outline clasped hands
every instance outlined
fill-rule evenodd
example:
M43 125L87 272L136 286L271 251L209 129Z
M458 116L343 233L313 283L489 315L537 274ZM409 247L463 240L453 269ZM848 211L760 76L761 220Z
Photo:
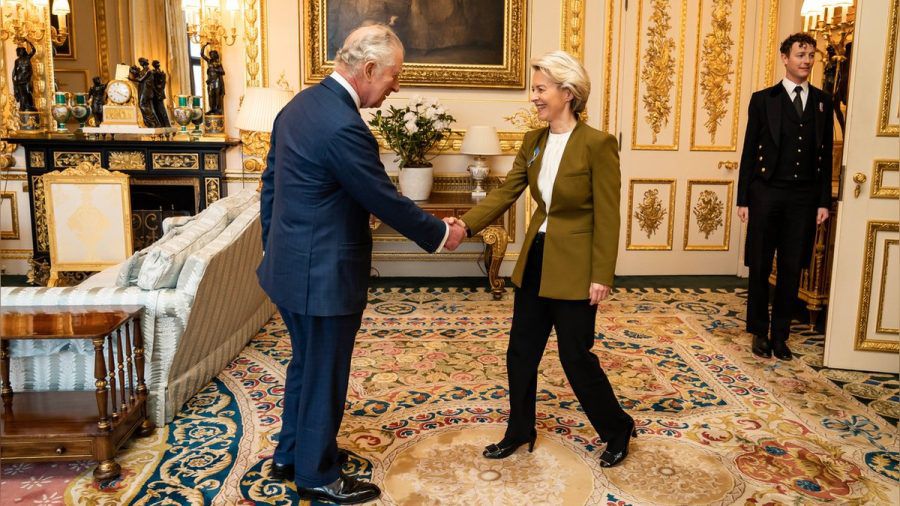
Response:
M442 219L449 226L449 235L444 245L444 247L449 251L455 251L461 243L467 236L467 225L461 220L454 217L447 217Z

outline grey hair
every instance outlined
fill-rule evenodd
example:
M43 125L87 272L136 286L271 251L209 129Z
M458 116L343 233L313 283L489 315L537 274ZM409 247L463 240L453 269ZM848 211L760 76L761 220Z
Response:
M571 105L572 110L577 116L585 110L587 100L590 94L591 84L586 71L580 62L565 51L558 50L546 54L531 61L530 65L534 71L540 71L549 78L562 89L567 89L573 94Z
M356 28L345 39L341 48L337 53L335 59L336 63L354 72L358 70L368 61L373 61L380 67L391 63L391 58L397 50L403 53L403 44L392 29L386 25L376 24Z

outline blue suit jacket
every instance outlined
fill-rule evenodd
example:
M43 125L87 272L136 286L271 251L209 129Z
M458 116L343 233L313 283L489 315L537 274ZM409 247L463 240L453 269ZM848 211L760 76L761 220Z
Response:
M377 143L346 90L329 76L321 84L302 91L290 101L275 119L266 169L262 177L261 216L264 257L257 271L260 284L276 305L299 314L318 316L332 316L362 312L365 306L371 265L372 240L368 215L373 214L429 252L435 251L444 237L446 226L442 221L425 212L409 199L399 195L381 163Z

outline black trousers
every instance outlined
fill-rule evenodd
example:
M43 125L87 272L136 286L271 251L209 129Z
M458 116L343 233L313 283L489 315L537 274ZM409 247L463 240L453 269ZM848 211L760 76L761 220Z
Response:
M529 252L521 288L516 290L513 318L507 355L507 368L509 380L510 414L505 439L513 441L527 440L534 430L538 368L552 327L556 328L560 360L565 373L587 417L604 442L626 431L631 419L621 407L609 381L601 367L597 356L591 352L594 341L594 328L597 306L591 306L588 299L575 301L544 298L539 296L544 244L544 234L538 234Z
M795 186L771 184L756 179L750 186L748 236L746 256L749 269L749 286L747 304L747 331L759 335L768 336L770 324L768 307L769 297L769 281L774 257L777 250L777 280L772 308L771 325L771 338L775 341L785 342L789 336L792 313L799 287L801 270L808 261L815 233L817 205L813 186L800 184Z

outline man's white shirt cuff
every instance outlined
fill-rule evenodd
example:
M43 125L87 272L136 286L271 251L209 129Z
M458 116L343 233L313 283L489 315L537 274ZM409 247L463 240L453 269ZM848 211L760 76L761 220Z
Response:
M434 253L437 254L437 253L441 253L444 246L446 242L449 237L450 227L450 225L445 222L444 223L446 227L444 236L439 246Z

